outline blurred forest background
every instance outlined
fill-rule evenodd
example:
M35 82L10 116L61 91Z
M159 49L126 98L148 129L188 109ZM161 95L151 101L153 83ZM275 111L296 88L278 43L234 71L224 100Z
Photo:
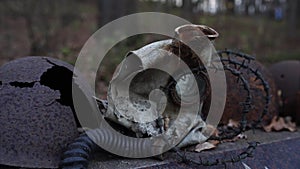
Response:
M215 40L215 46L217 50L228 48L237 50L254 55L266 65L282 60L291 59L300 59L300 18L300 1L296 0L0 0L0 65L10 60L30 55L49 56L61 59L70 63L74 64L81 48L89 37L102 26L107 23L122 16L138 12L163 12L176 15L184 18L195 24L205 24L215 29L220 33L220 37ZM115 46L109 53L110 56L103 65L101 75L105 75L98 79L104 83L98 87L104 89L110 79L113 71L129 50L133 50L155 40L152 36L136 36L125 41ZM102 93L107 93L103 89Z

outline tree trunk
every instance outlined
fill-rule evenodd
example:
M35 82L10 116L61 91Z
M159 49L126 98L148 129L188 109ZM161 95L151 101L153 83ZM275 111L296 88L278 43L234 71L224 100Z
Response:
M99 19L99 26L102 26L108 23L109 22L113 21L113 20L128 14L133 13L136 11L136 0L100 0L98 1Z
M192 19L193 13L193 5L191 1L192 0L185 0L181 1L183 2L183 17L188 20L192 22L193 22L193 17Z
M296 29L297 31L297 25L298 27L297 23L298 19L297 21L297 16L298 14L297 9L299 2L298 0L288 0L288 4L287 17L288 25L287 23L288 28L288 32L289 36L294 36Z

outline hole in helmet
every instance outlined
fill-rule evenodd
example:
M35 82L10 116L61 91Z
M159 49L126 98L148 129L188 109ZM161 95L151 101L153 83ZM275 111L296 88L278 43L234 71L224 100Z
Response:
M64 67L60 66L53 66L53 67L49 69L41 76L40 83L43 85L47 86L52 89L55 90L59 90L61 95L60 99L56 100L63 105L68 106L72 105L72 80L73 73L71 71Z
M23 88L29 87L30 88L34 86L35 82L20 82L14 81L16 82L11 82L9 83L11 86ZM3 84L1 83L0 83L1 86Z
M51 63L49 64L55 65L49 69L45 72L42 75L40 79L40 84L48 87L54 90L59 90L61 97L56 101L65 106L69 106L71 108L75 118L77 126L80 127L80 125L79 120L75 117L77 117L75 111L72 98L72 86L73 72L66 68L62 66L57 65L49 61L47 61Z

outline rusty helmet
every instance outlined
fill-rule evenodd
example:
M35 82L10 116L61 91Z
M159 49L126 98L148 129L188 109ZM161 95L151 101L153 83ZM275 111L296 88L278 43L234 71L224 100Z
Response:
M68 144L74 140L79 134L77 130L78 123L76 121L72 100L72 88L73 66L59 60L47 57L25 57L7 63L0 68L0 133L1 137L0 142L0 164L14 166L36 168L55 168L59 167L60 158L62 153Z

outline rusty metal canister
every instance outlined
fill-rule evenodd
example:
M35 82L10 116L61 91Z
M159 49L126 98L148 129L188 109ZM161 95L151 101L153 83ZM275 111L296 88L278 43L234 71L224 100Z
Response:
M237 69L241 72L241 76L242 76L248 81L250 89L250 95L252 98L251 103L251 107L249 107L249 111L246 116L246 119L248 124L255 121L258 121L262 114L264 109L267 109L267 113L261 119L263 123L268 123L274 116L278 114L279 108L278 106L279 100L276 94L277 90L275 83L271 74L269 70L259 62L253 60L248 65L250 69L259 71L264 80L268 85L270 96L270 101L266 107L266 100L268 96L266 94L266 89L263 84L264 82L258 79L247 69L240 68L237 64ZM226 71L227 91L227 98L224 113L220 123L227 124L230 119L237 121L240 121L242 117L243 108L243 102L247 96L247 92L244 88L242 83L237 81L237 77L230 72Z

